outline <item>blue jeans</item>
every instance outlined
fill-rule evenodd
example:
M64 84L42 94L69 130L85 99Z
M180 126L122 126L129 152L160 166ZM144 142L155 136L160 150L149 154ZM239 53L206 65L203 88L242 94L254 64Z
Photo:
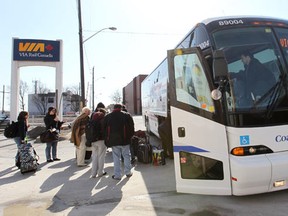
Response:
M15 160L17 160L19 156L18 152L19 152L21 145L21 138L20 137L16 137L15 136L14 141L16 144L18 149L15 157Z
M120 178L122 177L121 166L121 155L123 155L124 161L124 174L127 175L131 174L131 170L130 153L130 145L126 145L124 146L114 146L112 147L112 151L114 166L114 174L115 178Z
M16 137L15 136L14 141L17 145L17 148L20 149L21 145L21 138L20 137Z
M50 142L46 143L46 150L45 148L46 159L48 160L52 159L52 158L54 159L58 158L57 157L57 145L58 141L52 141L54 142ZM52 149L52 157L51 159L51 147Z

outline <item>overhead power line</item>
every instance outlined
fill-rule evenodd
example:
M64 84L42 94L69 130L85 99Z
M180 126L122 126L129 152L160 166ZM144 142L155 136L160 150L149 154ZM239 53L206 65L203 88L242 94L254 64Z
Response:
M159 33L153 32L155 33L151 32L124 32L118 31L116 32L102 32L105 33L111 33L116 34L114 33L121 34L127 34L142 35L149 35L164 36L183 36L183 34L169 33ZM98 31L92 30L83 30L83 32L96 32Z

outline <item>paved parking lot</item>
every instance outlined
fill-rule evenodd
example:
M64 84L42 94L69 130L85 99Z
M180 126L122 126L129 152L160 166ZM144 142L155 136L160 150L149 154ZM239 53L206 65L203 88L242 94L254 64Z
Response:
M275 216L287 216L288 208L288 191L242 197L226 196L211 196L177 193L175 187L175 181L173 160L168 159L165 166L154 166L150 164L144 164L136 163L133 169L133 176L129 179L125 177L120 181L116 181L111 178L113 171L112 153L107 151L105 169L109 174L101 178L90 178L91 166L80 168L75 165L75 148L67 139L59 142L58 149L60 161L47 164L44 152L45 144L39 143L33 144L40 157L40 163L39 170L35 173L29 173L22 175L14 165L14 158L16 150L16 146L12 140L6 140L1 133L0 138L0 214L5 216L26 215L32 216L43 215L95 216L108 215L117 216L138 215L165 216L174 215L197 216L228 216L232 215L241 216ZM143 129L141 117L134 117L136 129ZM156 137L151 137L151 142L156 145L160 142Z

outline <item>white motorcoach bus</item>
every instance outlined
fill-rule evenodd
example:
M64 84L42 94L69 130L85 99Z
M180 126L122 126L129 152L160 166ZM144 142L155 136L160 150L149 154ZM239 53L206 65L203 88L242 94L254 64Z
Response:
M157 129L159 124L169 115L171 116L176 183L177 192L222 195L245 195L269 192L286 189L288 185L288 78L288 21L274 18L258 17L222 17L224 18L209 19L197 24L173 50L168 51L168 56L142 83L142 110L147 131L159 135Z

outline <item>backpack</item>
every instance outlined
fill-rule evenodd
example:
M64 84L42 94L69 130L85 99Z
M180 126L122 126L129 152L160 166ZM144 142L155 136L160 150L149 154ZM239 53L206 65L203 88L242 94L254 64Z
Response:
M91 147L92 142L98 141L101 135L101 125L100 121L96 121L91 118L90 118L86 125L85 129L86 141L86 145L87 147Z
M17 136L18 128L18 122L16 122L12 121L12 123L7 125L5 129L4 130L4 136L7 138L15 138Z

